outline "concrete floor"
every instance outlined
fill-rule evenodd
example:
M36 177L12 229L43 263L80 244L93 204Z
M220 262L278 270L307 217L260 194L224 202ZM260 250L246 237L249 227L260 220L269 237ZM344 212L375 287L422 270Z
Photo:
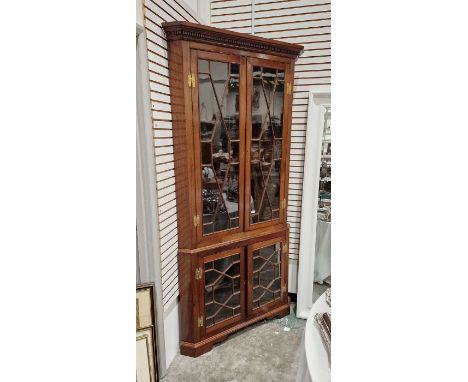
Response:
M306 321L296 318L294 312L295 304L291 303L291 315L281 319L274 319L261 322L247 328L231 336L226 340L217 345L209 352L197 358L187 357L179 354L175 357L168 370L166 377L161 382L279 382L296 381L296 376L301 342ZM325 283L321 284L314 283L313 302L330 286ZM285 331L284 327L289 327L290 331Z
M161 380L165 382L250 382L295 381L298 364L300 346L306 320L297 319L293 313L286 318L263 321L245 329L231 336L226 340L217 345L209 352L197 358L187 357L179 354L175 358L168 370L167 376ZM284 331L285 326L291 327L290 331Z
M331 286L325 282L322 284L321 284L314 282L313 293L313 295L312 300L314 304L315 302L318 298L321 295Z

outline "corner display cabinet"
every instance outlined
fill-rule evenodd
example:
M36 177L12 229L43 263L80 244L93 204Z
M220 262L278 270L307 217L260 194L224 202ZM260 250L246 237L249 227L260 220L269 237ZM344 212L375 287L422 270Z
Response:
M236 331L262 319L289 314L288 286L288 226L286 222L290 134L294 62L303 49L300 45L286 43L186 22L170 22L163 24L168 44L177 210L181 354L195 357L210 350L213 345Z

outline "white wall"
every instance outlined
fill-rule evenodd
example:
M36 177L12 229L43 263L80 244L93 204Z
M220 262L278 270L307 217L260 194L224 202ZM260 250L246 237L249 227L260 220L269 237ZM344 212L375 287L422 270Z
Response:
M179 305L176 300L171 306L167 308L164 314L164 335L166 339L166 347L165 351L167 360L169 365L177 354L179 354L180 350L179 343Z
M210 1L208 0L185 0L185 2L194 12L195 13L202 24L209 25L210 19Z
M136 0L136 21L137 27L143 28L144 24L143 17L143 5L141 0Z

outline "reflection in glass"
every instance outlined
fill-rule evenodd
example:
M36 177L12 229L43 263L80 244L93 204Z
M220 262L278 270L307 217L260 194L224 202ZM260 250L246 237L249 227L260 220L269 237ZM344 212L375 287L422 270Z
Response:
M281 243L276 243L276 244L253 251L252 257L253 265L253 309L254 309L278 299L281 297Z
M250 183L252 205L250 213L250 220L252 224L279 218L280 200L280 176L282 152L282 142L284 91L284 82L285 74L283 70L254 66L253 71L252 110L252 129L250 159Z
M239 146L240 142L239 127L239 64L202 60L198 60L199 97L202 189L203 219L203 235L209 234L220 231L239 227Z
M331 110L328 106L324 115L323 138L322 142L321 159L319 190L318 215L318 219L328 222L331 222Z
M231 256L212 261L205 264L205 320L206 328L229 318L240 315L240 255L236 254Z

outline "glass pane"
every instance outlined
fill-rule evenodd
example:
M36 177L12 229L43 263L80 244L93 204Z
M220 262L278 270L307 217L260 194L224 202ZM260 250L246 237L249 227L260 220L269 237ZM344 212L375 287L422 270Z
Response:
M282 152L282 130L284 95L284 82L285 74L283 70L254 66L253 71L252 112L252 125L250 169L251 173L250 179L251 197L250 220L251 224L279 218L280 198L280 176Z
M203 235L239 227L239 152L240 148L239 119L239 64L202 60L198 60L199 98L201 157L203 224Z
M198 63L198 72L201 73L209 73L209 68L208 61L204 60L199 60Z
M277 243L273 245L259 249L253 252L253 309L254 309L278 299L281 297L281 243Z
M231 256L219 259L209 262L204 265L205 271L205 308L206 326L209 327L229 318L241 315L240 314L240 255L236 254Z

